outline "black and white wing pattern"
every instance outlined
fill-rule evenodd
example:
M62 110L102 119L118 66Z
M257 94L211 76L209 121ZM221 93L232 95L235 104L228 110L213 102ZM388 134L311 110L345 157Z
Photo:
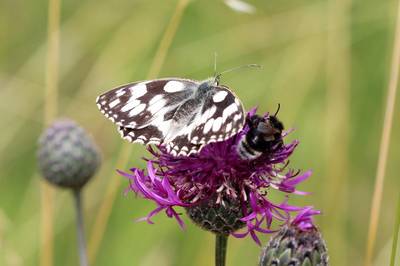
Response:
M187 124L174 139L167 143L167 150L173 153L184 154L188 154L195 153L199 150L198 147L202 147L209 143L223 141L231 137L240 131L243 127L245 118L243 106L239 100L228 88L221 86L215 86L210 94L204 100L203 104L197 111L192 122Z
M121 136L131 142L138 142L144 144L150 144L165 145L168 152L174 155L188 155L200 151L203 146L211 142L222 141L236 134L243 126L245 117L243 107L239 99L226 87L218 85L214 78L203 82L178 78L168 78L134 83L118 87L99 96L96 101L101 112L118 126Z

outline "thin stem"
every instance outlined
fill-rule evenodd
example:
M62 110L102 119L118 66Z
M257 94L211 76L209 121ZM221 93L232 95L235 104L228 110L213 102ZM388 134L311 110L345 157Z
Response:
M48 184L44 181L42 181L40 186L41 192L41 221L40 225L41 235L40 260L40 266L53 266L53 207L54 189Z
M88 252L90 264L94 264L100 244L102 240L108 220L109 219L118 190L121 183L121 178L118 177L110 178L108 185L107 183L105 194L100 204L99 210L96 216L95 221L90 237L88 244ZM120 167L124 167L128 162L130 157L131 151L131 145L124 145L121 149L114 167L113 168L113 172L115 171L114 169Z
M400 227L400 192L399 194L399 198L398 198L396 215L394 227L393 239L391 255L390 266L395 266L395 263L397 252L398 239Z
M164 33L157 51L151 66L147 77L150 79L154 78L158 75L165 60L165 58L170 47L173 39L176 34L177 29L181 21L182 16L188 4L189 0L179 0L172 17Z
M83 213L82 208L81 189L75 189L73 192L74 196L76 213L77 236L78 248L78 249L80 260L80 265L83 266L88 266L88 263L86 249L86 244L84 230Z
M393 118L395 103L396 92L398 84L400 59L400 5L398 2L397 16L395 30L395 36L392 57L390 78L386 103L386 107L382 133L380 147L378 163L375 183L370 216L370 222L368 231L368 235L366 251L365 264L366 266L370 266L372 263L373 253L375 244L378 225L380 208L381 204L384 180L386 168L390 139Z
M94 261L105 231L106 226L111 213L112 208L121 182L121 178L111 178L110 182L107 186L107 190L105 196L100 204L100 208L95 220L88 247L90 263L93 264ZM150 80L158 75L164 61L181 20L183 14L190 0L179 0L176 7L169 24L168 25L160 42L147 76ZM116 163L116 167L124 167L129 161L132 149L130 145L124 145L118 155ZM113 173L115 168L113 167Z
M327 15L328 28L333 29L338 26L344 30L327 30L326 55L326 108L325 141L326 145L325 162L326 176L324 200L325 209L326 213L332 214L337 219L330 219L324 218L323 223L324 227L332 229L327 231L325 236L332 249L342 256L332 256L332 265L343 265L349 249L347 246L348 242L344 240L345 232L345 222L344 218L348 210L347 200L349 196L348 184L349 154L349 116L351 81L351 39L350 39L352 0L341 0L343 1L330 0L328 3L329 11ZM341 141L339 146L335 140L337 135L341 135ZM340 193L341 197L337 197Z
M45 123L46 125L50 124L55 117L57 112L58 85L59 73L59 46L60 39L59 32L60 10L60 0L49 0L48 23L47 48L46 66L45 95Z
M228 237L227 235L217 234L216 235L215 254L215 266L225 266L226 258L227 245Z
M50 124L56 116L57 110L57 96L59 56L59 32L60 10L60 0L49 0L48 5L48 22L46 71L44 117L44 123L46 126ZM45 266L53 266L53 199L53 188L43 180L41 186L41 235L40 260L40 265Z

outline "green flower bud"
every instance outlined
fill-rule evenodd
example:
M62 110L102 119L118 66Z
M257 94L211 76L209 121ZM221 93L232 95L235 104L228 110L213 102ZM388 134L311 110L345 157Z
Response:
M37 156L40 170L44 178L51 183L62 187L73 188L80 188L86 184L96 171L100 164L100 155L97 147L85 130L70 120L65 119L56 121L48 128L43 133L40 138Z
M295 226L292 225L283 227L276 235L271 238L267 246L263 250L260 259L259 266L324 266L328 265L328 256L327 249L321 235L316 228L311 228L308 230L302 230Z
M239 201L232 198L224 199L224 204L220 203L216 203L216 197L212 197L211 199L201 202L199 205L192 207L186 208L187 213L193 222L205 230L213 232L218 234L227 235L245 226L244 222L239 220L244 217L242 212L242 208Z

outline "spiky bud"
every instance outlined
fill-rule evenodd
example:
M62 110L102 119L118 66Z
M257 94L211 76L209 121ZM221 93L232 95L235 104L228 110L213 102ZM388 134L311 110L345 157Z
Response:
M39 140L38 154L37 155L40 170L44 178L51 183L62 187L73 188L82 188L94 174L100 164L100 155L97 147L85 130L79 126L73 121L66 119L59 119L44 131Z
M316 227L311 228L307 230L303 230L295 226L291 225L289 226L285 226L274 236L270 240L267 246L263 250L260 259L259 266L324 266L328 265L328 258L327 249L321 235Z
M242 211L242 207L239 201L232 198L224 199L223 202L219 203L216 202L216 197L212 197L211 199L203 201L198 205L192 207L186 208L187 213L193 222L205 230L213 232L218 234L227 235L245 226L245 223L239 220L244 217Z

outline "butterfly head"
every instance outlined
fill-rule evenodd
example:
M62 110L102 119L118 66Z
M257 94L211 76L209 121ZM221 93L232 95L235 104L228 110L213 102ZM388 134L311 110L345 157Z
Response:
M220 75L217 75L217 76L206 79L203 83L205 83L207 86L212 87L219 86L220 82Z
M205 80L200 83L199 88L196 95L199 97L203 97L209 93L209 92L213 90L213 87L215 87L219 85L219 80L216 80L216 78L210 78Z
M211 77L211 82L212 82L214 86L218 86L220 83L220 81L222 73L221 73L217 75L215 75L212 79Z

